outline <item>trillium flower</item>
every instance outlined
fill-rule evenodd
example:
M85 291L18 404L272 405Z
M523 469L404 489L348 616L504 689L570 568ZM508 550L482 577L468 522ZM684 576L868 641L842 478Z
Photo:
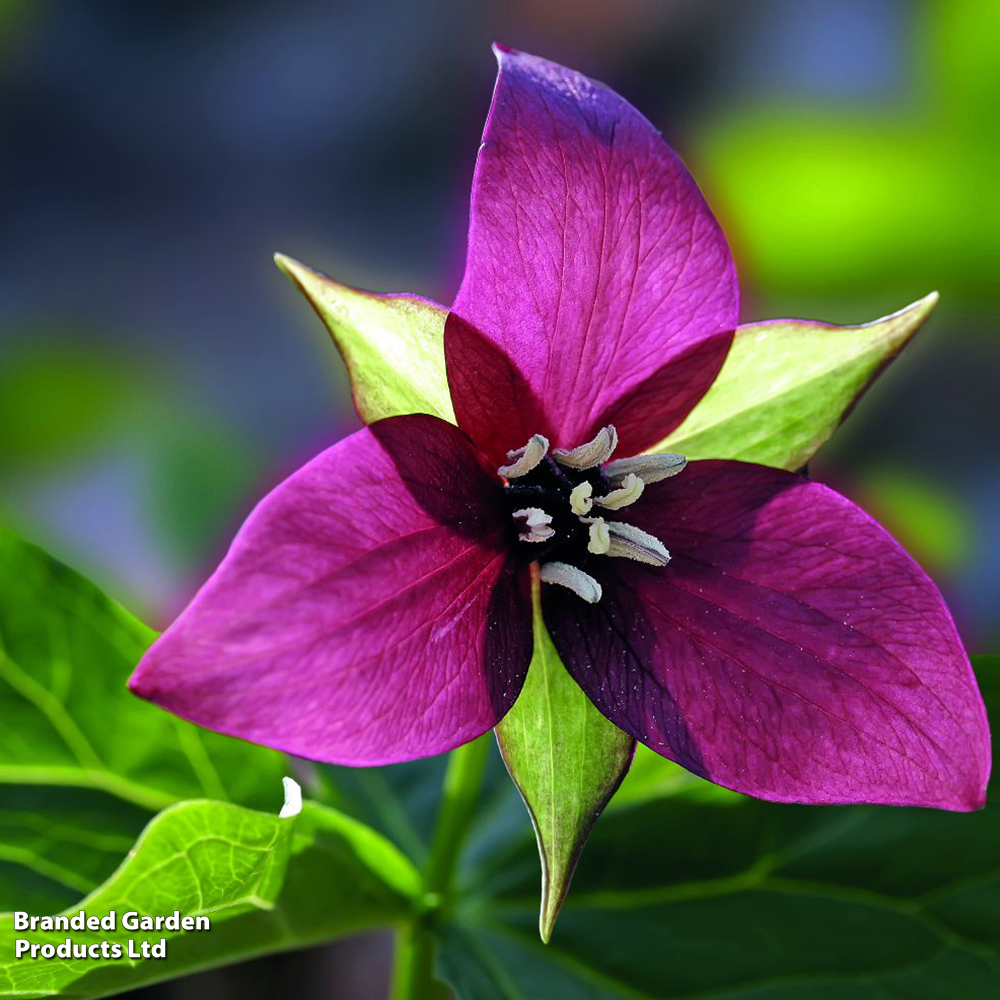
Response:
M796 472L729 460L691 461L659 447L700 401L721 371L738 325L737 277L723 234L685 167L644 117L609 89L552 63L505 49L473 183L467 271L444 328L443 350L454 423L429 411L380 419L325 451L275 489L251 514L221 565L181 616L150 649L131 680L132 690L201 725L315 760L351 765L387 764L445 752L497 726L519 696L532 655L532 590L540 594L542 618L565 668L605 718L652 750L721 785L770 800L824 803L855 801L970 809L981 807L990 763L984 706L950 615L934 584L882 527L844 497Z

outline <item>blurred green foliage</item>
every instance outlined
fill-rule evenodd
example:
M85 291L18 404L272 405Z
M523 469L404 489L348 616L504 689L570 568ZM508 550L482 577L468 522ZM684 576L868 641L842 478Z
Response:
M236 527L240 516L246 513L269 456L228 425L220 413L193 401L171 368L113 350L85 332L62 330L19 336L15 344L0 355L0 485L9 492L27 482L66 479L112 451L137 470L143 493L138 499L148 513L152 539L162 547L167 565L196 566Z
M0 365L0 466L7 468L61 460L79 453L103 439L121 418L123 410L138 403L135 393L136 375L121 358L86 347L60 342L48 334L24 340L19 348L6 353ZM87 344L87 338L79 337L77 344Z
M921 4L904 102L818 106L786 97L774 104L748 106L707 121L696 147L707 185L752 275L766 294L787 302L810 301L814 310L819 295L855 298L877 294L880 301L911 298L937 288L952 309L961 302L994 304L1000 297L1000 188L995 181L1000 174L1000 5L993 0L937 0Z
M971 515L958 495L946 485L901 469L879 468L861 473L858 490L866 508L883 523L890 524L896 537L918 561L938 568L945 572L958 569L969 556L972 542Z

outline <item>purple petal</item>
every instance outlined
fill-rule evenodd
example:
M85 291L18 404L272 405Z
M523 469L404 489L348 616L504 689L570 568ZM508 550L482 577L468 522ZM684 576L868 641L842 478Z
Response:
M629 520L662 539L674 557L664 569L598 559L588 567L604 586L604 599L592 608L555 588L544 594L546 621L566 666L603 713L650 748L721 785L765 799L814 803L867 802L969 810L983 805L990 763L989 737L983 703L949 613L933 583L891 537L865 513L828 488L785 472L739 462L692 462L681 475L649 489Z
M447 375L457 424L466 432L495 468L507 463L509 450L523 446L534 433L552 437L552 428L534 393L507 354L452 312L445 322L444 340Z
M453 310L511 357L558 429L554 444L568 448L589 439L622 398L639 392L648 402L640 420L629 421L620 446L623 454L637 453L669 433L705 392L723 362L737 318L738 298L735 271L724 237L687 170L649 122L613 91L572 71L526 54L498 50L500 69L473 184L467 267ZM663 370L693 352L700 352L698 366L686 366L683 378L664 375Z
M531 655L531 611L527 575L508 559L507 526L498 482L483 472L472 447L460 430L432 416L391 417L360 431L318 456L265 498L239 532L226 559L183 614L150 649L129 683L134 692L204 726L312 759L351 765L384 764L443 752L488 730L508 711L520 689Z

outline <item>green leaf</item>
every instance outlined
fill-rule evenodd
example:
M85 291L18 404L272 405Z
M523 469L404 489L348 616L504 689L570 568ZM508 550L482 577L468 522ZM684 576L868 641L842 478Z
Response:
M628 771L636 742L602 715L566 671L549 636L542 616L537 575L533 575L534 652L522 692L512 709L495 729L500 752L529 812L536 835L542 870L542 895L538 923L541 940L548 942L588 834Z
M892 315L865 325L841 327L799 320L773 320L741 326L717 380L681 425L651 451L677 451L690 459L726 459L747 461L795 471L805 465L821 445L827 441L874 379L915 334L935 306L938 295L933 293Z
M611 809L594 831L550 946L540 945L534 932L535 877L529 842L511 843L479 868L475 894L440 931L440 971L463 1000L606 1000L686 998L705 1000L796 1000L804 996L842 1000L933 1000L993 998L1000 992L1000 870L1000 789L994 778L989 807L972 815L893 807L816 807L770 804L731 794L714 797L686 794ZM993 720L1000 718L1000 657L973 658Z
M144 831L128 857L107 882L67 912L99 917L115 910L119 926L115 932L16 932L12 915L0 918L0 993L26 997L65 995L81 998L102 996L262 953L299 947L403 919L420 884L416 870L392 845L362 824L315 804L307 804L299 817L286 819L224 803L192 801L173 806L158 815ZM128 940L157 942L166 938L167 960L96 958L77 960L14 958L14 940L60 944L68 937L78 943L118 943L127 954ZM125 911L166 916L177 910L188 916L208 915L212 930L129 932L119 924Z
M153 812L185 798L209 797L273 809L280 803L280 780L287 767L281 754L203 730L129 694L126 679L155 634L70 569L8 531L0 530L0 773L0 785L7 786L0 815L0 905L10 906L27 899L57 909L107 877Z
M272 804L285 766L279 754L203 730L129 694L125 684L133 668L155 634L75 572L12 533L0 529L0 701L5 725L0 729L0 783L97 789L147 810L156 810L186 797L201 796L238 801L250 805Z
M36 913L52 913L60 910L94 889L115 869L149 819L148 811L104 793L86 789L7 786L3 791L0 807L0 912L19 908Z
M443 342L446 308L414 295L380 295L344 286L284 255L276 254L276 263L298 286L328 328L344 360L350 376L355 405L367 423L389 416L413 413L427 413L453 423L455 419L445 369Z

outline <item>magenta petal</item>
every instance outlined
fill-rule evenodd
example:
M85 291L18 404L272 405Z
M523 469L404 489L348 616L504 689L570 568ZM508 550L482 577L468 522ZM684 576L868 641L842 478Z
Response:
M604 585L604 600L591 607L554 587L544 592L546 621L567 668L604 714L649 747L724 786L765 799L813 803L868 802L969 810L983 805L990 763L989 737L983 703L950 616L935 586L895 541L865 513L828 488L779 470L732 462L694 462L679 476L649 489L629 520L661 538L674 557L663 570L619 560L590 569Z
M660 410L650 406L641 425L637 420L620 446L623 454L633 454L663 438L703 395L724 359L729 339L717 335L735 329L738 309L735 271L724 237L690 175L653 126L624 100L603 85L553 63L520 53L499 51L500 71L477 165L473 188L466 273L452 309L510 356L560 432L553 444L570 447L588 439L617 401L654 380L661 369L705 343L702 365L679 380L666 379Z
M263 500L240 531L224 561L181 616L148 651L129 683L134 692L204 726L312 759L352 765L384 764L443 752L488 730L506 713L520 690L531 654L531 610L526 575L509 561L499 482L482 472L471 444L460 430L434 417L419 415L382 420L335 445L298 471Z

